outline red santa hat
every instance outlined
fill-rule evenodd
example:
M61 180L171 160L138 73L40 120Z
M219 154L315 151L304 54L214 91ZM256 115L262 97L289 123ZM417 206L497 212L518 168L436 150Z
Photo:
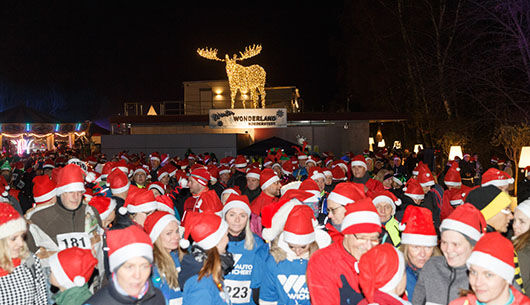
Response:
M78 165L74 164L69 164L64 167L58 172L57 192L57 197L63 193L68 192L85 192L84 181L84 172Z
M319 179L325 179L325 177L321 168L317 166L313 166L315 167L311 167L308 171L308 177L314 180Z
M289 244L302 245L306 245L311 243L316 240L314 225L314 214L312 209L306 205L298 205L293 207L288 216L284 225L283 240Z
M305 191L290 189L277 201L262 208L261 215L261 219L263 228L262 235L263 239L271 241L273 240L283 231L285 223L289 214L294 206L303 204L303 201L313 196L311 194Z
M459 189L454 189L448 190L449 200L451 206L456 206L464 204L464 199L466 196L468 191L466 187L466 189L461 189L463 188Z
M333 182L334 181L345 181L346 179L345 173L341 167L337 165L338 166L335 166L331 169Z
M107 245L109 249L109 264L111 272L116 272L119 267L130 259L137 257L145 257L151 264L153 261L153 248L151 240L145 231L139 225L132 225L122 229L109 230L107 233Z
M207 186L211 177L210 178L210 174L205 167L200 167L195 169L191 172L190 177L194 178L198 183L204 186Z
M318 185L313 179L309 178L307 179L306 179L299 185L298 189L306 191L320 198L321 193Z
M235 208L239 208L245 211L250 219L250 217L251 212L250 205L247 195L230 194L222 210L222 216L224 220L226 214L230 209Z
M413 169L412 173L414 176L418 176L419 174L420 169L424 166L424 163L421 161L420 161L417 166Z
M136 167L133 172L133 175L137 175L135 174L140 173L142 172L146 175L148 174L147 170L141 165L140 165Z
M356 202L361 199L366 197L364 191L364 187L356 183L343 182L336 185L332 192L329 194L327 199L335 202L342 205L345 205Z
M153 192L149 190L145 189L139 189L132 194L129 194L127 199L124 204L119 210L120 214L124 215L125 214L122 208L126 208L129 213L133 214L141 212L148 213L153 211L157 209L158 205L155 199Z
M420 184L415 178L412 178L408 180L406 185L403 189L405 195L413 199L423 200L425 195L422 187Z
M351 167L358 166L365 167L363 168L367 169L367 165L364 156L360 155L356 155L351 161Z
M218 172L219 175L228 174L230 174L230 170L228 166L225 166L223 165L219 167Z
M170 174L169 168L166 166L164 166L157 171L158 180L160 180L166 176L169 176Z
M179 222L173 214L163 211L155 211L147 217L144 223L144 229L149 236L149 237L153 244L158 238L164 229L169 223L175 221L178 226Z
M317 163L316 157L312 156L308 156L306 161L306 165L308 163L313 163L316 167Z
M98 262L98 260L92 255L92 251L88 249L83 249L76 247L65 249L51 256L48 261L52 273L59 285L67 289L75 287L80 287L87 284Z
M36 204L40 204L48 201L53 198L57 195L56 188L56 184L50 179L48 175L40 175L42 176L37 176L33 178L33 196Z
M514 183L514 180L510 175L503 171L493 168L489 168L482 176L482 182L481 186L485 186L492 185L499 187L505 186Z
M371 233L376 232L381 233L381 222L377 211L371 199L369 198L364 198L355 202L355 204L349 204L345 206L346 210L345 216L341 226L341 233L346 234Z
M279 178L275 172L271 169L266 168L261 172L260 177L260 185L262 190L266 189L274 183L280 180L279 179Z
M288 161L290 160L286 161L281 165L282 169L282 173L285 175L291 175L293 172L295 168L294 164L290 161Z
M400 226L402 232L401 243L406 244L431 247L433 246L437 246L437 234L433 224L432 212L429 209L412 205L408 205L405 211Z
M102 196L95 196L93 197L92 197L88 204L95 208L99 213L102 220L106 219L115 209L116 207L116 201L113 199L108 197Z
M21 216L14 208L11 204L7 203L0 203L0 239L8 237L18 232L26 231L26 224L25 220Z
M418 176L418 181L422 187L426 187L431 186L435 184L434 178L430 170L427 166L428 165L425 165L420 168Z
M235 164L234 162L236 168L245 168L247 166L247 162L246 158L242 155L238 155L235 160Z
M162 153L160 157L161 161L161 164L166 164L169 160L169 155L167 153L163 153L163 155Z
M129 190L130 184L129 180L126 174L120 170L113 169L110 173L107 178L108 183L111 190L112 194L118 194L127 192Z
M218 213L222 211L223 207L223 205L219 197L215 191L216 190L209 190L203 193L202 193L199 199L196 204L196 207L198 207L200 212L205 212Z
M504 279L511 285L515 274L514 255L514 248L512 243L498 232L485 233L476 244L470 256L466 262L468 269L472 265L476 265L486 269L498 275Z
M113 170L117 168L117 169L121 170L124 174L128 175L129 173L129 167L126 161L122 159L117 162L114 163L114 167Z
M43 166L43 169L54 169L55 167L55 163L50 159L46 159Z
M155 189L162 195L166 194L165 193L166 186L162 183L160 181L156 181L149 184L148 189L150 190Z
M160 156L158 152L154 152L150 154L150 160L156 160L161 161Z
M388 243L384 243L374 247L361 256L358 264L356 264L359 274L359 284L365 297L370 304L374 303L374 296L377 289L386 293L392 293L399 284L405 274L405 264L404 255L397 249Z
M190 244L188 239L190 235L196 244L204 250L208 250L216 246L227 233L228 225L221 217L215 214L206 212L204 213L199 213L191 211L187 213L186 217L184 237L180 240L180 246L185 249L189 247Z
M395 214L396 206L400 206L402 202L401 201L400 199L396 197L393 193L387 190L383 190L385 191L376 192L372 200L375 206L379 203L386 203L392 206L392 214Z
M323 171L323 173L326 179L328 177L333 177L332 171L328 168L324 168Z
M114 162L106 162L101 171L101 178L103 179L107 178L110 173L114 167Z
M170 213L174 215L175 214L174 205L172 200L169 196L165 195L158 195L160 196L156 196L155 199L158 205L157 208L158 210L163 211Z
M260 179L260 170L257 168L252 168L247 171L246 176L247 178L251 178Z
M461 181L460 168L458 167L458 163L454 162L448 170L444 178L444 183L448 186L456 187L460 187L462 185Z
M241 191L240 193L239 187L235 186L234 187L228 188L223 191L221 195L221 197L226 194L230 194L241 195Z
M446 218L442 222L440 226L440 231L449 230L455 231L460 233L466 236L475 241L478 241L486 230L486 221L484 217L480 211L470 203L466 203L456 207L454 211Z

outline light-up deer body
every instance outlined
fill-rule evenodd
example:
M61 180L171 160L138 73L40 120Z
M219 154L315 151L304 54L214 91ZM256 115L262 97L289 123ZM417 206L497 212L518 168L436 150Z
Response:
M226 62L226 70L229 81L231 96L231 108L234 108L235 104L235 100L238 90L242 95L249 93L252 101L254 108L258 108L258 94L261 96L262 108L265 108L265 90L266 72L260 65L243 66L236 63L239 60L243 60L259 54L262 48L260 45L254 45L251 47L247 47L244 52L240 52L240 56L239 59L235 53L231 59L227 54L224 60L218 58L217 55L218 49L197 49L198 54L203 57L208 59ZM244 98L242 102L244 109L246 107Z

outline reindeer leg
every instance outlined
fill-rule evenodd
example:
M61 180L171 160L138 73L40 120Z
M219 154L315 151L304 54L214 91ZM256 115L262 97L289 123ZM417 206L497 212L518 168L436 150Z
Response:
M235 103L235 99L237 92L237 90L231 90L231 109L234 109Z
M265 100L266 94L264 86L264 84L261 86L259 86L259 91L261 99L262 108L266 108L266 105Z
M252 106L253 108L257 108L257 95L255 89L252 89L250 92L252 102Z

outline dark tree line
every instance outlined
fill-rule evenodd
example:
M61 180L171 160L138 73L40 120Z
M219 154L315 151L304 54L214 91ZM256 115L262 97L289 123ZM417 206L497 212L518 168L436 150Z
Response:
M530 2L526 0L376 0L360 0L356 1L344 1L344 9L340 21L342 30L335 46L339 70L337 81L340 87L334 107L338 110L363 111L390 111L408 114L411 119L402 125L399 132L407 144L420 143L444 149L449 144L465 144L468 150L488 152L485 147L491 147L491 137L501 126L527 124L530 117Z

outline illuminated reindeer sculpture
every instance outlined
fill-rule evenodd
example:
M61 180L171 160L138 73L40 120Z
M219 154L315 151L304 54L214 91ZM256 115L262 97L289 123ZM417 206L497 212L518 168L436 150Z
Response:
M227 54L224 60L217 57L218 49L198 49L197 52L202 57L213 60L226 62L226 68L231 94L231 108L234 108L235 104L235 99L238 89L241 94L245 94L250 93L254 108L258 108L258 94L261 96L262 108L265 108L265 90L266 72L260 65L243 66L236 63L236 61L247 59L259 54L262 49L261 45L254 45L251 47L247 47L244 52L240 52L240 58L235 53L231 59ZM246 108L245 99L243 99L243 108Z

